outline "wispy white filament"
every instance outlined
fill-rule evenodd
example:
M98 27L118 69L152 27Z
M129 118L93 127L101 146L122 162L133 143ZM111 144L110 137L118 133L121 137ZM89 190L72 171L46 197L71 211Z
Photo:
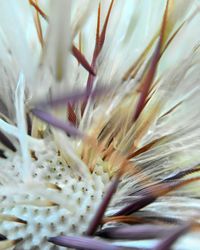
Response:
M22 16L28 12L23 12L19 5L18 1L6 0L8 1L2 1L1 3L0 14L0 24L2 29L6 35L7 41L10 47L11 51L14 55L19 63L19 67L23 69L27 77L30 77L30 74L33 73L33 58L31 55L29 47L24 32L22 21ZM28 8L28 1L22 1L25 8L26 5L26 11ZM31 68L29 67L30 63L31 61L32 66ZM16 27L17 24L17 29Z
M70 162L74 168L74 170L79 172L80 175L86 178L88 178L88 181L90 181L90 173L88 167L80 158L76 153L72 145L69 141L69 140L64 133L64 132L53 129L52 128L53 135L54 133L55 140L58 144L59 148L63 154L63 155L68 156L69 156L70 160Z
M24 102L25 86L25 81L23 73L20 73L19 78L16 89L15 94L15 100L16 116L18 128L18 136L20 144L23 161L23 170L24 181L31 177L30 176L31 170L30 172L31 162L30 157L28 144L26 123L25 112Z
M18 131L17 127L14 126L9 124L3 120L1 118L0 121L0 128L5 132L9 134L15 136L13 137L18 137Z

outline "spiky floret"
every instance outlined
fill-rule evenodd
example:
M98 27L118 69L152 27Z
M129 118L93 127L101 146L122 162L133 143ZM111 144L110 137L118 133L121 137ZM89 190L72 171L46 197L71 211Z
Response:
M0 103L0 139L1 143L0 152L1 161L0 176L0 249L59 249L63 246L81 249L137 249L168 250L175 242L174 249L195 249L199 244L199 218L200 206L198 193L200 180L199 139L199 66L200 59L198 26L200 22L198 1L170 0L163 1L145 0L134 1L130 0L93 1L87 0L83 6L82 1L58 0L50 4L37 0L31 0L26 2L9 0L1 3L0 16L0 47L2 51L1 64L2 65ZM183 235L187 234L180 241L176 240Z

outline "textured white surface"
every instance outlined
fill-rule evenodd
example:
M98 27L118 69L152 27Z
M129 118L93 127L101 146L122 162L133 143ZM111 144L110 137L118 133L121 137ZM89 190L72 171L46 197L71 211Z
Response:
M4 185L7 183L6 187L0 187L0 193L5 195L1 195L0 214L12 215L28 222L27 224L5 221L0 223L1 233L7 236L9 239L24 238L23 244L16 247L17 250L42 249L59 249L46 241L47 237L63 234L80 234L85 231L101 199L106 186L109 180L108 176L99 165L91 175L91 181L83 179L64 163L58 153L55 149L53 144L49 140L45 140L43 149L40 147L40 143L35 143L36 150L34 154L37 159L32 161L33 177L32 182L23 183L23 177L20 169L22 161L21 157L17 154L10 154L8 159L3 163L6 170L7 176L10 176L11 180L5 179ZM52 187L48 187L47 183L55 184L62 189L58 190ZM56 204L52 205L45 204L49 202Z

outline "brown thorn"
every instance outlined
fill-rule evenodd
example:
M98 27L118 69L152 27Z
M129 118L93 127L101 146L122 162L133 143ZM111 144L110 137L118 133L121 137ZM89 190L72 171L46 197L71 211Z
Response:
M80 50L73 45L72 48L72 53L77 60L88 72L94 76L95 76L95 73L93 67L91 66L90 65L83 54L82 54Z
M161 182L165 182L166 183L170 181L180 180L180 179L195 173L200 172L200 166L199 164L197 165L192 168L187 169L180 171L179 172L169 176L169 177L166 178Z
M157 32L156 34L149 43L148 45L137 60L134 63L127 71L124 75L122 80L125 81L129 79L130 78L134 78L139 69L144 61L145 56L147 53L152 47L155 42L158 36ZM161 57L169 46L178 33L182 28L184 26L185 22L183 22L174 32L170 38L164 46L161 52L160 57L161 59Z
M44 42L42 29L39 15L39 13L36 9L36 12L34 16L34 19L35 23L38 36L40 43L43 49L44 45Z
M80 30L79 37L79 50L82 54L82 35Z
M145 145L141 148L134 152L129 154L127 158L128 159L130 159L147 151L157 144L158 143L162 141L162 140L167 138L167 136L162 136L164 137L158 138L149 143Z
M98 10L97 21L96 36L96 44L100 43L99 42L100 34L100 22L101 8L101 3L99 3Z
M133 121L136 121L145 106L146 99L149 93L149 90L153 81L157 69L158 61L159 61L162 48L164 35L166 26L168 10L169 1L167 1L166 9L165 10L160 33L159 40L154 53L151 60L148 71L146 73L142 83L142 91L134 114Z
M97 58L103 46L105 38L106 32L107 27L110 15L114 1L115 0L112 0L110 4L108 12L103 27L101 34L99 36L100 30L99 32L100 26L100 19L101 7L99 4L97 19L97 24L96 39L95 50L94 48L93 56L92 60L91 67L95 69L95 66ZM86 87L89 91L90 89L91 91L95 78L93 75L89 74ZM83 116L85 109L85 108L87 104L87 99L83 102L81 110L82 117Z
M158 36L158 33L156 33L152 39L151 39L149 43L145 49L133 65L127 70L122 79L124 81L128 80L130 78L134 78L139 69L143 63L145 59L145 57L148 52L152 47L156 40Z
M69 103L67 105L68 114L68 118L69 122L70 122L75 126L76 126L77 120L77 118L72 105Z
M169 110L161 116L162 119L165 115L166 116L171 113L179 107L183 102L184 101L181 101L175 105Z
M31 5L35 8L37 12L39 12L40 15L47 21L48 21L48 17L40 8L35 2L36 1L30 0L29 1L30 5Z
M107 217L103 218L102 223L103 224L111 222L124 223L132 224L136 224L145 223L146 220L144 220L146 219L138 216L126 216L120 215L122 216L115 216Z
M114 214L114 216L127 215L129 215L135 212L136 212L152 203L158 199L156 198L158 198L176 190L189 184L198 181L200 181L200 177L195 177L193 178L181 181L179 180L157 184L156 184L141 191L137 193L138 197L132 202L124 207Z
M98 55L103 46L105 39L106 32L108 24L108 23L110 16L111 12L114 2L114 0L111 0L110 7L109 5L108 13L107 13L105 21L103 27L101 34L99 39L100 45L98 52Z

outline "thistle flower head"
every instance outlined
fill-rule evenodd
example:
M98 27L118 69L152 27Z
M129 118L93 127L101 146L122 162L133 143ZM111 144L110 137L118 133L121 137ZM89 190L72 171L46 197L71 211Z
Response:
M200 204L199 199L200 161L199 156L200 144L199 139L200 129L199 111L200 45L198 26L200 22L200 7L198 1L176 0L109 0L75 0L43 1L39 0L19 1L8 0L1 3L0 14L0 89L0 249L62 249L66 247L78 249L134 249L166 250L171 249L197 249L199 244L199 220Z

